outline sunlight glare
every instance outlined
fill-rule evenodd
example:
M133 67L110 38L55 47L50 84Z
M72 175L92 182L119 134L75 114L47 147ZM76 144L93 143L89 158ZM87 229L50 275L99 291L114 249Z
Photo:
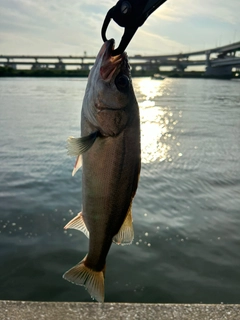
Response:
M169 131L167 127L169 120L169 114L165 111L160 106L156 106L156 97L162 96L162 88L164 88L164 85L162 81L154 81L148 78L149 79L141 79L138 85L138 92L141 94L138 97L140 110L141 124L141 138L142 160L143 163L150 163L156 161L162 161L168 158L168 154L171 147L165 143L167 141L161 142L161 138Z

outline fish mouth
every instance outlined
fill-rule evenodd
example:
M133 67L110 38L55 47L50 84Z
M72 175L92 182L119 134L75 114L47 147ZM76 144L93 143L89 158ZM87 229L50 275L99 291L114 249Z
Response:
M118 74L120 70L124 74L128 75L129 77L129 70L130 68L128 62L127 55L125 52L116 56L112 56L112 51L113 53L115 43L114 39L110 39L105 42L102 47L99 53L99 54L102 59L100 70L100 74L103 80L108 81L110 81L114 76Z

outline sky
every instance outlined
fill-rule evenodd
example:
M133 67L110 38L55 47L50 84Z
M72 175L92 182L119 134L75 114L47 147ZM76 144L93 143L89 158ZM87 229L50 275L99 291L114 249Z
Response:
M31 55L83 55L85 51L87 55L96 56L103 42L101 38L101 27L108 10L116 4L117 0L0 0L0 54ZM158 55L203 50L240 41L240 24L239 20L240 0L167 0L161 7L156 10L138 30L126 50L129 55ZM124 30L112 20L107 30L107 38L115 38L117 48Z

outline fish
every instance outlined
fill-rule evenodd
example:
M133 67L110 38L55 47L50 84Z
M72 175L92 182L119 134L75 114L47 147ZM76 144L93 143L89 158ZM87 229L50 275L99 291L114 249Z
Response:
M134 237L132 213L132 202L138 186L141 164L140 129L139 109L133 88L127 54L125 52L116 56L111 55L114 46L114 39L106 41L102 46L90 71L83 101L81 113L81 138L68 137L68 154L77 157L72 176L76 173L78 169L82 166L82 211L66 225L64 229L74 229L82 231L89 239L89 246L87 255L80 262L65 273L63 278L75 284L85 286L92 298L100 302L104 302L105 291L104 284L106 265L106 259L112 243L124 245L131 244Z

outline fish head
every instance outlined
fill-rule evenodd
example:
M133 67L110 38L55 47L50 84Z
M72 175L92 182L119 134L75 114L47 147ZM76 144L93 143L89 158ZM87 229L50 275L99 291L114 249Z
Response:
M130 74L130 67L128 63L127 55L125 52L116 56L112 56L112 51L114 47L114 40L108 40L103 45L99 52L95 63L90 72L83 105L85 118L104 135L117 135L126 125L129 119L132 106L137 104L133 89Z

